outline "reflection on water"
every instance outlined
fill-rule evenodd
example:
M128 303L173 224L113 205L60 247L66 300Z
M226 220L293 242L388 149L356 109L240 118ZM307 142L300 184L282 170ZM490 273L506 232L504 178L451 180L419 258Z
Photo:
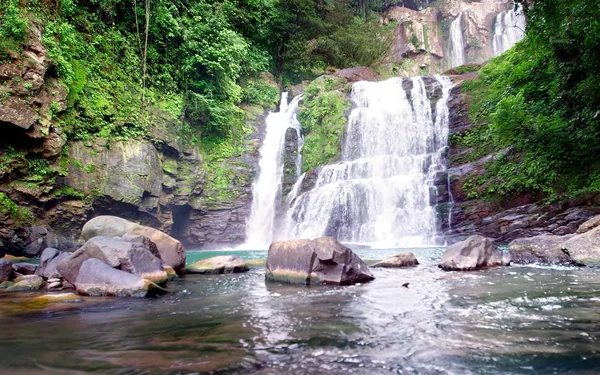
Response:
M14 294L0 293L0 373L151 373L176 373L347 374L600 374L600 274L593 269L560 267L513 267L470 273L445 273L434 266L443 249L414 249L422 265L409 269L373 269L376 280L368 284L345 287L300 287L264 282L264 270L256 267L246 274L213 276L194 275L169 286L173 293L154 299L87 299L85 303L38 311L20 309ZM382 259L399 251L394 250L357 250L364 259ZM247 258L265 258L265 251L238 252ZM190 262L216 253L190 253ZM409 288L400 287L410 281Z

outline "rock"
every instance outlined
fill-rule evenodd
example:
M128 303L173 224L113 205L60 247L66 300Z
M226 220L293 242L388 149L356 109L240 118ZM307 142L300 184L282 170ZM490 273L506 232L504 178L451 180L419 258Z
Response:
M515 264L529 264L533 263L548 264L569 264L573 263L571 258L561 249L561 244L573 236L540 235L540 236L525 238L519 238L512 241L509 245L509 252Z
M43 283L43 279L39 276L35 275L28 275L19 277L15 280L15 284L11 286L6 289L8 291L27 291L36 290L40 289Z
M162 266L163 270L166 272L168 279L168 281L178 280L179 278L179 277L172 267L168 266Z
M60 278L61 276L60 272L57 269L58 264L64 260L70 257L71 253L61 252L56 249L52 248L46 248L42 253L40 259L40 265L36 273L38 275L48 279L53 278Z
M62 279L58 278L50 278L46 281L49 283L62 282Z
M499 266L503 264L503 253L493 245L491 240L482 236L476 235L470 237L463 241L455 243L448 248L440 260L439 267L447 271L453 270L462 271L474 270L489 267Z
M323 237L312 240L304 239L302 240L274 241L269 248L266 269L266 276L267 280L309 285L325 284L346 285L370 281L374 279L367 265L354 253L331 237Z
M576 235L564 242L560 245L561 249L573 260L573 262L579 265L592 266L600 266L600 227L597 227L582 234Z
M600 215L592 218L586 221L580 225L576 231L577 234L582 234L587 232L599 226L600 226Z
M13 264L10 260L6 259L0 259L0 282L8 281L11 277L12 272L13 268L12 269Z
M61 287L62 285L62 283L60 282L52 282L47 284L47 289L56 289Z
M9 287L14 285L15 283L11 281L5 281L0 283L0 289L5 289Z
M81 265L88 259L98 259L103 262L107 262L103 252L98 246L93 243L86 242L82 247L57 264L57 270L63 278L74 285L79 273Z
M126 234L136 234L148 237L156 246L163 264L170 266L179 274L184 273L185 265L186 255L182 245L179 241L160 231L153 228L139 225L118 217L112 216L99 216L92 219L85 224L82 230L82 237L85 241L96 236L122 236Z
M9 260L14 263L21 262L26 262L30 260L30 258L22 256L15 256L8 254L6 254L2 259Z
M35 274L38 268L38 266L34 264L21 262L23 263L16 263L12 265L13 270L23 275L30 275Z
M193 263L186 268L186 273L213 274L236 273L247 272L249 268L241 258L237 256L216 256Z
M168 278L167 273L162 269L161 260L151 253L149 246L149 240L132 242L127 241L123 238L131 238L131 235L126 235L122 237L110 237L98 236L92 238L86 242L96 245L102 251L106 260L105 263L112 267L134 274L158 284L166 282ZM140 236L132 236L136 239L141 239L146 237Z
M81 297L73 293L53 293L39 296L24 301L23 303L29 307L43 307L49 304L54 303L79 303L83 302Z
M81 265L75 284L76 290L80 293L86 295L95 296L146 297L153 288L155 284L136 275L116 269L97 259L92 258L84 261Z
M419 264L414 254L412 253L401 253L382 261L375 263L369 267L391 268L395 268L408 267L415 266Z

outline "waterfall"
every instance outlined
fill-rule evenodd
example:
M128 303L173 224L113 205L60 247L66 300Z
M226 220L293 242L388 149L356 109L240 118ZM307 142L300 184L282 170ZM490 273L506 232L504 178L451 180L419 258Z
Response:
M288 128L294 128L298 132L299 148L303 145L301 126L297 119L297 113L301 95L294 97L288 107L287 92L282 93L279 112L271 112L266 119L266 133L264 141L260 148L259 174L252 186L253 197L250 215L246 224L246 243L243 247L254 248L266 248L272 240L275 223L276 210L282 198L281 194L284 160L285 135ZM302 163L300 158L296 163Z
M313 189L296 197L288 211L287 233L281 233L284 238L312 238L324 235L334 236L342 242L369 244L373 246L396 246L429 244L433 241L436 230L435 213L432 205L435 200L433 182L435 173L446 170L443 160L448 134L448 111L447 102L452 84L447 77L426 78L417 77L409 79L394 78L381 82L356 82L352 88L351 99L354 105L350 114L342 150L342 162L324 166L319 172ZM434 97L439 98L432 107Z
M465 64L466 62L465 44L462 26L463 13L462 13L454 20L453 20L450 26L449 51L449 55L448 60L449 68L453 68Z
M492 44L494 56L498 56L505 52L523 38L526 25L526 19L523 11L521 5L516 6L497 15L494 22L494 32Z

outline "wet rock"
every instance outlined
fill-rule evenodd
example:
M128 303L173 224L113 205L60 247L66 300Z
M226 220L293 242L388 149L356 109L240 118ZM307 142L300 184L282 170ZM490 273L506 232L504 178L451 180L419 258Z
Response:
M193 263L186 268L186 273L211 274L238 273L249 271L249 269L245 262L239 256L216 256Z
M81 265L79 273L75 282L76 291L81 294L93 296L144 297L155 287L153 283L138 276L111 267L105 263L97 259L92 258L84 261Z
M92 243L86 242L82 247L57 264L57 270L63 278L72 284L74 284L79 274L81 266L87 259L97 259L103 262L107 262L106 258L103 252L96 244Z
M389 258L371 265L370 267L388 268L393 268L410 267L415 266L419 264L414 254L412 253L401 253Z
M23 301L23 304L27 305L27 307L43 307L49 304L56 303L79 303L83 302L81 297L73 293L53 293L39 296Z
M311 240L274 241L269 248L266 269L266 280L308 285L326 284L341 285L346 285L370 281L374 279L367 265L354 253L331 237L323 237Z
M350 68L342 69L332 73L332 75L338 77L346 79L348 82L367 81L377 81L377 75L374 70L368 67L352 67Z
M5 281L0 283L0 289L5 289L15 284L13 281Z
M124 240L132 237L126 235L122 237L113 237L95 236L86 242L95 245L103 252L105 259L105 263L112 267L134 274L151 281L155 283L163 283L167 281L168 277L167 273L162 269L161 260L151 253L149 246L147 241L131 242ZM139 239L142 236L134 236Z
M509 252L512 257L512 261L516 264L529 264L533 263L548 264L569 264L573 263L572 259L562 250L561 246L563 242L573 237L573 235L564 236L548 235L542 235L533 237L516 239L509 244Z
M186 255L182 245L179 241L164 233L153 228L139 225L118 217L112 216L99 216L92 219L85 224L83 228L81 237L85 240L98 236L122 236L126 234L131 234L142 235L150 239L156 246L163 264L171 267L179 274L184 273L185 265Z
M575 236L562 243L560 247L576 264L588 266L600 266L600 227L596 227L596 228L581 234Z
M43 279L39 276L35 275L25 275L27 276L22 276L15 279L15 284L11 286L6 289L8 291L29 291L36 290L40 289L43 283Z
M600 226L600 215L592 218L586 221L580 225L576 231L577 234L582 234L587 232L599 226Z
M464 271L475 270L483 268L499 266L503 265L503 255L501 251L495 247L490 239L478 235L470 237L463 241L455 243L448 248L440 260L439 267L447 271L455 270L456 271Z
M10 260L6 259L0 259L0 282L3 282L8 280L11 278L12 270L13 263Z
M163 270L165 271L167 275L168 281L178 280L179 278L179 277L172 267L168 266L162 266Z
M35 274L38 267L37 265L29 263L14 263L12 267L15 272L17 272L22 275L30 275Z

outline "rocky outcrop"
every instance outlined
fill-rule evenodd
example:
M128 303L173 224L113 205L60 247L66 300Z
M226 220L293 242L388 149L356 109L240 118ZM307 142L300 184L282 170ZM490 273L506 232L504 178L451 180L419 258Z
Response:
M130 273L115 269L100 260L92 258L82 263L80 271L75 281L75 285L78 293L93 296L143 297L145 297L157 287L153 283L138 276Z
M600 228L597 227L582 234L577 235L567 240L560 245L560 247L573 261L575 263L579 265L592 266L600 266Z
M331 237L323 237L311 240L274 241L269 248L266 266L266 280L307 285L329 284L338 285L346 285L370 281L374 279L367 265L354 253Z
M216 256L193 263L186 268L186 273L209 274L241 273L249 270L249 269L245 262L239 256Z
M439 263L439 267L447 271L470 271L484 268L508 265L510 261L507 255L503 254L501 250L497 249L489 238L475 235L470 237L463 241L454 244L447 248Z
M179 241L160 231L149 227L139 225L118 217L112 216L98 216L85 224L82 230L81 235L82 239L89 240L97 236L107 236L111 237L128 235L140 235L148 238L151 242L155 244L161 259L162 263L171 267L178 273L182 273L185 267L186 255L182 245Z
M572 264L574 260L562 250L562 243L574 236L571 235L565 236L545 235L541 235L527 238L520 238L516 239L510 243L508 248L513 263L518 264L529 264L533 263L544 264Z
M420 264L413 253L401 253L389 258L371 265L370 267L375 268L395 268L412 267Z

